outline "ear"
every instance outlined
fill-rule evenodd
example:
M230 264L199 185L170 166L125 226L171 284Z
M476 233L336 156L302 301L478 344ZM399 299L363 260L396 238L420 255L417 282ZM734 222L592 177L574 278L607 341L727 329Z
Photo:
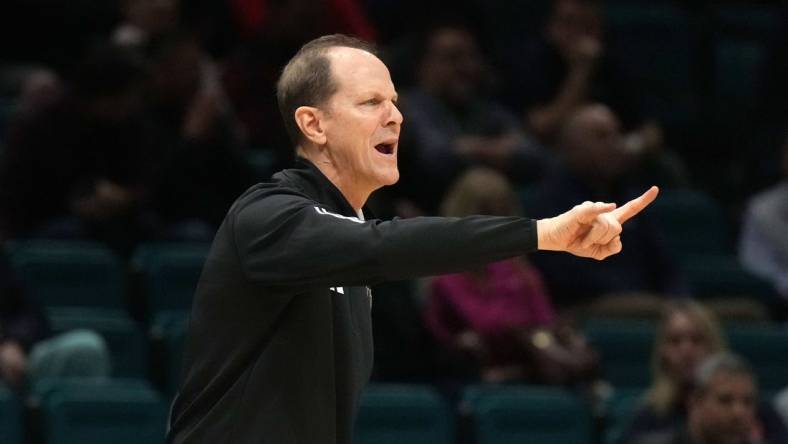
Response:
M302 106L295 109L294 117L297 124L304 136L311 142L317 145L325 145L326 137L322 122L323 114L318 108L307 106Z

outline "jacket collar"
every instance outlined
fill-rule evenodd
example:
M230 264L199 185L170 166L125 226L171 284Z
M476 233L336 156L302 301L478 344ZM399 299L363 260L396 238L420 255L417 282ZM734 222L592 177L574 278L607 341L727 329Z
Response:
M358 215L338 188L310 161L302 157L298 156L295 161L295 167L274 175L274 179L283 180L291 184L308 196L339 214L352 217L358 217ZM366 206L362 210L366 218L370 218L371 214Z

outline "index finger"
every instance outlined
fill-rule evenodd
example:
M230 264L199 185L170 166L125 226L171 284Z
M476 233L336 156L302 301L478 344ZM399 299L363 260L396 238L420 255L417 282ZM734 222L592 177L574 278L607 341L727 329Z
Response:
M640 196L628 202L624 205L616 209L612 212L614 217L622 224L639 213L655 200L659 192L659 187L653 186Z

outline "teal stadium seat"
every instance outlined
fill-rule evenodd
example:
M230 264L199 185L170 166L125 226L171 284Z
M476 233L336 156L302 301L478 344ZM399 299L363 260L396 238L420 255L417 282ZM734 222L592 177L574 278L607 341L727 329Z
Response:
M46 381L33 390L41 409L42 430L45 444L72 444L95 443L128 444L144 443L149 444L163 443L167 416L167 407L158 394L145 381L110 380L98 381L76 380L61 380L59 381Z
M47 307L92 307L125 310L125 277L123 265L108 249L99 244L87 242L37 240L10 242L6 248L12 266L40 303Z
M426 386L386 385L370 385L365 391L361 399L359 412L355 428L354 444L453 444L453 423L450 411L445 402L435 390Z
M656 332L656 325L653 321L639 320L615 320L599 319L586 321L583 326L583 330L591 346L599 353L604 376L614 386L620 388L640 388L645 387L649 384L651 377L651 352L654 344Z
M751 365L756 373L761 391L765 393L771 393L788 386L788 332L783 326L761 325L726 325L726 332L731 349L745 358Z
M23 434L22 409L19 400L4 386L0 382L0 442L10 444L22 444L23 440Z
M771 284L745 270L739 261L738 257L732 254L688 254L681 259L680 264L694 297L701 299L739 297L761 302L768 307L779 300Z
M119 377L135 377L144 378L148 375L149 351L146 336L137 324L125 313L114 310L108 310L85 308L62 308L48 310L48 312L53 331L57 333L65 332L76 329L87 329L95 331L105 339L112 358L112 375Z
M177 391L181 373L188 329L189 317L188 313L171 311L160 314L151 326L151 337L154 348L152 369L157 373L153 375L165 394L172 396Z
M463 395L463 404L473 417L475 424L475 432L478 444L546 444L563 443L590 444L592 440L592 424L590 412L577 397L559 388L530 386L497 386L493 387L475 386L467 389Z
M603 439L603 444L617 444L624 430L633 419L636 412L642 401L645 394L645 390L641 388L626 388L622 389L616 389L611 398L607 400L606 406L605 425Z
M686 255L704 253L712 253L719 254L732 252L733 243L724 210L713 198L702 192L694 190L677 190L664 190L660 195L650 206L648 210L663 231L666 244L670 252L678 259Z
M194 243L153 243L140 246L135 253L132 259L132 267L141 277L148 310L154 318L159 314L171 311L189 311L201 272L210 248L210 244Z

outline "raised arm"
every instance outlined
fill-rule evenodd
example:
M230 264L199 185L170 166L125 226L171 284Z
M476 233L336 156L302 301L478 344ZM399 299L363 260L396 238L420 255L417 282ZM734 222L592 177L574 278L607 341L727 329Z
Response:
M647 207L657 197L659 190L655 185L637 198L630 201L617 209L614 203L585 202L558 216L537 221L538 245L539 250L565 251L581 257L587 257L601 260L613 254L620 252L622 248L620 236L622 229L621 225Z

